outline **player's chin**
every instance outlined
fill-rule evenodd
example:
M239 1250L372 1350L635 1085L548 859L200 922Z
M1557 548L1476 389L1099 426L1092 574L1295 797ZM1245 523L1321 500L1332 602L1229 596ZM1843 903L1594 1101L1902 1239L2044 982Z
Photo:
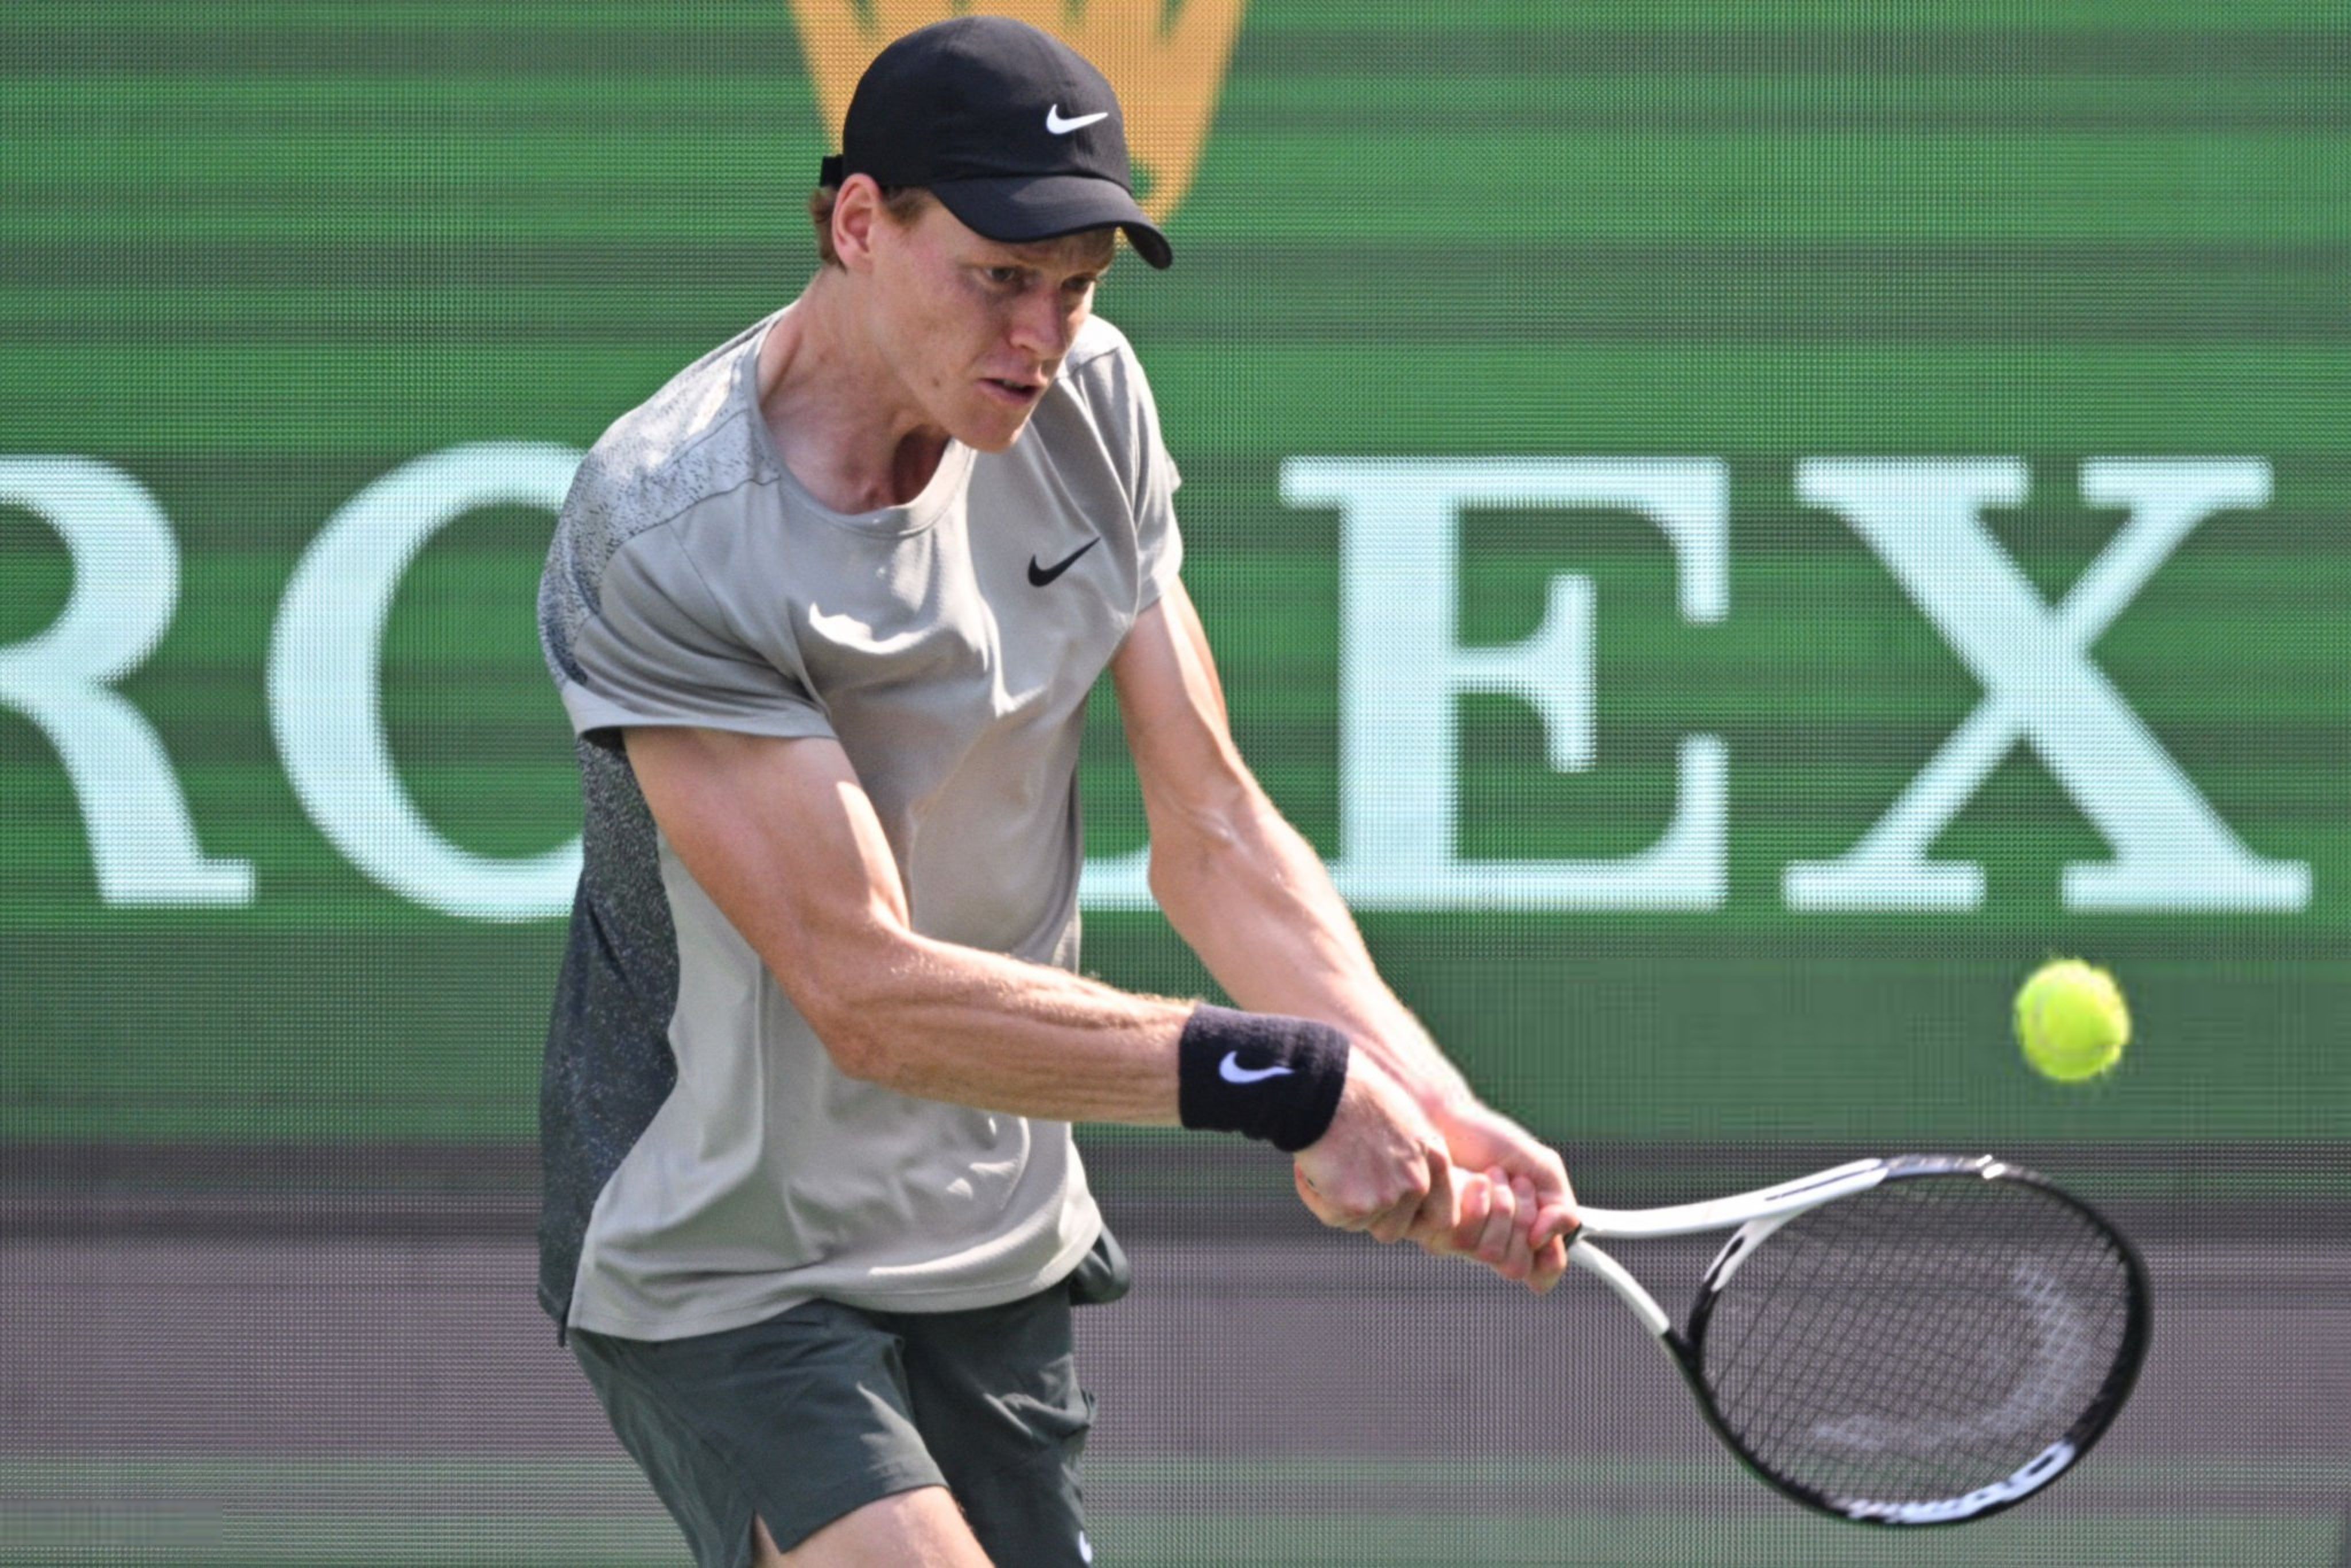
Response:
M1045 391L1045 385L983 380L978 385L977 396L959 436L968 445L985 452L1001 452L1011 447L1024 432Z
M960 434L965 444L981 453L997 454L1009 450L1017 444L1025 428L1025 423L1007 432L993 430L976 430Z

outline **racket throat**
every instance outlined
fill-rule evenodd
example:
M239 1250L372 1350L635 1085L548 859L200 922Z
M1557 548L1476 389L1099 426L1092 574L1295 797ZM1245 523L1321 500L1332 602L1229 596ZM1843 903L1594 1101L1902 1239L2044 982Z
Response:
M1708 1268L1702 1279L1702 1289L1708 1292L1718 1291L1727 1285L1739 1266L1763 1241L1803 1210L1761 1217L1743 1225L1726 1241Z

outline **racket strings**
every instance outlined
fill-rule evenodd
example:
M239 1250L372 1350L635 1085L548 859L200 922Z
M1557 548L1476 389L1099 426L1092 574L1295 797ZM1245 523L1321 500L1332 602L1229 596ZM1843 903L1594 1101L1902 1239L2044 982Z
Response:
M1741 1262L1698 1324L1705 1384L1724 1423L1759 1465L1823 1496L1896 1503L1951 1499L2013 1477L2045 1453L2097 1399L2125 1345L2132 1290L2127 1262L2108 1233L2087 1215L2029 1185L1967 1176L1902 1179L1797 1218L1760 1243Z

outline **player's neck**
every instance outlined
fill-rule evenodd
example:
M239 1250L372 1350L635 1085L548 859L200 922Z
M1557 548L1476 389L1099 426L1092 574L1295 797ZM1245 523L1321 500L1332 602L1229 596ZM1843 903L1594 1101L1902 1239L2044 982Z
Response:
M760 409L786 467L817 501L840 512L854 513L905 504L920 494L935 473L949 439L946 430L925 421L867 340L848 319L836 278L821 271L799 298L772 326L760 348L758 371Z

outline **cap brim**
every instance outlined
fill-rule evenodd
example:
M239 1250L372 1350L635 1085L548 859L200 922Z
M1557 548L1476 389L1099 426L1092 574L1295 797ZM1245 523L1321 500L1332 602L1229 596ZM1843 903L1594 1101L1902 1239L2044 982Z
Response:
M1063 174L960 180L936 183L928 187L956 218L982 236L1007 244L1024 244L1113 225L1123 229L1134 249L1154 268L1169 267L1173 254L1166 238L1120 184L1091 175Z

